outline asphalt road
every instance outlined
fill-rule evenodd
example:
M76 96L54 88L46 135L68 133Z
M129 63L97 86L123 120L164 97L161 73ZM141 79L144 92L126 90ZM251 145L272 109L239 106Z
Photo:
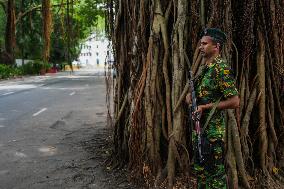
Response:
M106 126L107 109L105 103L106 86L104 77L98 76L91 72L75 72L74 74L66 73L62 73L51 75L30 77L6 81L0 81L0 189L21 188L25 189L34 188L106 188L103 175L98 168L98 162L94 161L89 161L90 154L86 152L82 144L86 144L91 140L94 133Z

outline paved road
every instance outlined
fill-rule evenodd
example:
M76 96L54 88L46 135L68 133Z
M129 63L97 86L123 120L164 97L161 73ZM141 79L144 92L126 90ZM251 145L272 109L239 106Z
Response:
M87 144L92 137L96 129L105 127L106 123L105 88L105 81L104 77L95 76L92 72L76 72L72 75L66 73L44 76L39 76L0 82L0 189L21 188L97 188L101 188L103 183L103 177L99 170L94 174L94 169L98 163L88 161L88 154L82 145L83 143ZM93 175L98 175L95 179ZM85 163L81 163L84 159Z

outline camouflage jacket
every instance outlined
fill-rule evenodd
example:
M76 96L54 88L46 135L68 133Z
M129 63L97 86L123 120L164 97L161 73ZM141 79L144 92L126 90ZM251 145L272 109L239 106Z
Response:
M219 100L219 99L224 100L228 98L239 94L236 88L235 82L232 71L224 60L219 56L214 59L212 63L205 65L200 74L195 81L195 87L197 99L197 103L198 105L210 103L213 103ZM224 110L218 110L216 109L209 123L204 132L209 139L223 139L225 131ZM203 112L201 119L201 126L204 125L208 117L210 109Z

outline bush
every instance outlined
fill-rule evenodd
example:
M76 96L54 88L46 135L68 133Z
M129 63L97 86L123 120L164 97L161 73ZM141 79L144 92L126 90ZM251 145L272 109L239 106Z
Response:
M23 74L26 75L32 75L44 73L51 67L51 65L43 62L44 61L38 60L36 60L32 62L29 62L20 67L20 70L21 68Z
M14 67L2 64L0 64L0 79L4 79L13 77L17 76L22 75L22 73L21 69L15 68Z
M4 79L22 75L33 75L45 73L46 71L47 70L51 68L51 65L43 62L39 60L35 60L34 62L29 62L19 67L13 67L8 65L0 64L0 79Z
M18 68L21 69L23 74L26 75L30 75L35 74L35 72L33 66L33 62L29 62L25 64Z
M33 68L34 74L40 74L43 69L45 69L45 66L43 62L39 60L35 60L33 63Z

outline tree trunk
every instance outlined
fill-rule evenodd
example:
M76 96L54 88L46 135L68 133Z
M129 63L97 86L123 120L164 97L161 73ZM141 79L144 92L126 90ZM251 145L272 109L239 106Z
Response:
M16 26L15 19L16 21L15 14L15 4L14 0L8 0L7 9L7 20L6 24L5 41L5 48L10 58L8 59L10 59L8 63L9 64L13 64L14 60L14 52L16 44L16 38L15 34L16 30Z
M42 3L42 7L43 25L43 36L44 40L43 53L43 60L46 64L49 60L50 52L50 37L52 29L52 19L50 7L50 0L43 0Z

